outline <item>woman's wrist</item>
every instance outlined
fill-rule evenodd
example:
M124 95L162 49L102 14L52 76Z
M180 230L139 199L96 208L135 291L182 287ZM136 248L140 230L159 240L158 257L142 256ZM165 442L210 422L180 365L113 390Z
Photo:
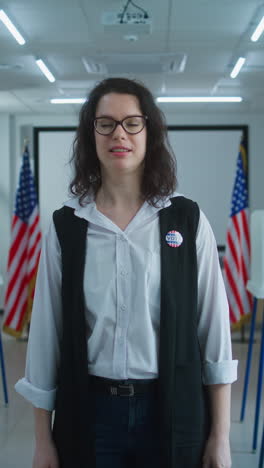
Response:
M224 430L216 430L212 429L210 432L209 437L210 437L221 440L228 440L229 442L230 432L228 429Z
M52 439L51 420L52 414L51 412L40 408L34 408L35 431L35 437L36 445L40 446L46 443L51 443Z

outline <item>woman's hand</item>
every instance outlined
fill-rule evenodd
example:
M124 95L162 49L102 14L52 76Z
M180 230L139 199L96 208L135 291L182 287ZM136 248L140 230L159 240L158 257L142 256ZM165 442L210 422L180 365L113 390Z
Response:
M203 460L202 468L231 468L232 463L231 460L230 448L229 437L221 436L211 435L208 440L205 449Z
M57 451L53 442L51 441L46 441L40 444L36 444L32 468L59 468L59 462L58 458Z

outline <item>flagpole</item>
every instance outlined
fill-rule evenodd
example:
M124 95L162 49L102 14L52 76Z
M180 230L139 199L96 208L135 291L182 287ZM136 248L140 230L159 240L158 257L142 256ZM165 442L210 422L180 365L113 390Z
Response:
M8 406L8 392L6 376L5 367L4 353L3 349L2 340L2 332L0 329L0 361L1 367L2 381L4 394L5 406ZM3 285L3 280L1 274L0 277L0 286Z
M2 343L1 330L0 332L0 358L1 368L2 378L3 388L4 394L5 406L8 406L8 393L6 375L5 368L4 355Z

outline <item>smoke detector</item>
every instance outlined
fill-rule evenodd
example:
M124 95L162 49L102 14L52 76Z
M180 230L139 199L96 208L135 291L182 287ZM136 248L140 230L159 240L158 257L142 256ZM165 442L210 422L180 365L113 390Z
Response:
M124 35L124 39L131 42L134 42L138 40L138 36L134 34L135 35L129 34L131 35Z

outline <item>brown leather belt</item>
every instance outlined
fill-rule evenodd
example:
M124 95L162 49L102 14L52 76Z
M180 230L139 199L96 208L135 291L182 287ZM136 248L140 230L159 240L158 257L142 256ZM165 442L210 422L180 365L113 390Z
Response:
M158 379L146 379L142 380L140 379L136 380L132 379L124 380L114 380L96 376L89 375L89 381L94 391L99 393L106 394L114 396L129 396L129 397L147 393L152 392L157 389L157 385Z

